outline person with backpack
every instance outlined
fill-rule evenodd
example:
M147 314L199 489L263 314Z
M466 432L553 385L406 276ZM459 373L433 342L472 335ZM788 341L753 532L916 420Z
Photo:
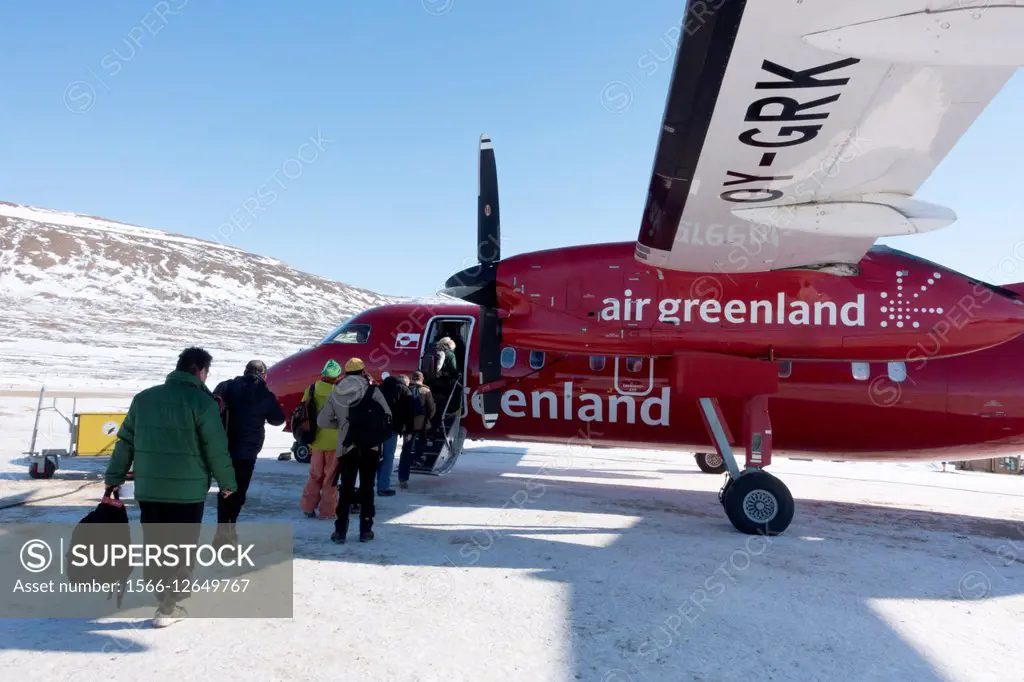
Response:
M338 430L330 428L318 428L317 419L332 392L342 376L342 366L331 358L325 365L318 380L305 390L293 417L293 431L310 450L309 474L300 497L299 506L307 518L333 518L337 512L338 492L336 484L338 461L336 454Z
M412 398L409 386L410 381L408 376L404 375L386 377L381 384L380 388L390 408L392 415L392 433L383 445L382 459L377 474L377 496L395 496L395 491L390 486L390 481L394 466L394 458L400 436L408 431L412 417L411 410L411 404Z
M360 518L359 541L364 542L374 539L372 528L375 514L374 497L374 482L380 461L382 446L392 433L392 413L379 387L371 385L364 363L360 358L352 358L345 363L345 377L335 386L317 420L318 428L338 428L336 451L339 461L340 486L335 527L330 539L336 543L345 543L354 494L356 476L360 478Z
M267 367L261 360L252 360L246 364L243 375L222 382L214 389L213 394L223 406L222 419L228 439L228 449L236 475L237 489L232 496L218 499L217 517L219 525L215 544L237 542L234 525L246 500L246 493L251 481L258 454L262 450L265 440L265 424L280 426L285 422L285 416L276 397L266 384Z
M430 389L424 385L424 374L418 371L413 373L410 388L410 396L411 418L405 436L399 462L399 487L407 490L411 464L414 458L422 457L427 433L433 420L437 408L434 398Z
M450 337L446 336L437 341L430 381L430 389L436 396L441 407L436 416L435 428L442 428L444 416L444 406L448 405L448 413L456 412L461 409L461 403L452 394L457 384L461 378L455 353L456 344Z

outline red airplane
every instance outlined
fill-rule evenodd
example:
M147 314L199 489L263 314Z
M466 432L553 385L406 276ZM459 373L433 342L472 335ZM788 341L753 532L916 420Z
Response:
M1024 446L1024 338L1024 285L994 286L875 242L877 238L936 230L956 220L952 210L912 198L922 183L1012 75L1021 51L990 22L1018 20L1024 8L987 8L987 21L961 11L925 13L926 3L792 3L692 2L687 8L637 241L552 249L501 259L497 176L492 141L483 135L479 150L477 265L449 278L443 293L465 303L410 303L369 309L340 325L315 346L272 366L268 381L288 412L328 359L362 358L376 379L429 366L436 341L445 335L455 340L463 381L453 394L451 414L415 470L440 475L451 471L466 438L699 451L697 464L708 473L728 473L719 498L732 524L743 533L781 534L790 524L796 504L786 485L765 470L775 454L843 459L971 459L1019 452ZM742 469L733 448L746 451Z

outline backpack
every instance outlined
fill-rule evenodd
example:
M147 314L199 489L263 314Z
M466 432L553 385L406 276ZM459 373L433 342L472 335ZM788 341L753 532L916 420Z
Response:
M296 441L303 445L310 445L314 440L317 433L317 420L318 412L315 400L315 381L308 389L308 398L299 402L293 411L290 422L291 430Z
M391 411L393 416L400 399L401 390L400 386L403 384L394 377L389 375L379 386L381 392Z
M426 412L424 403L421 397L421 385L412 385L410 388L412 395L412 407L414 416L423 416Z
M374 398L377 387L370 385L361 401L348 410L348 430L345 442L362 448L377 448L392 435L392 418Z
M434 353L426 354L421 358L420 370L424 375L425 379L432 380L437 377L436 369L437 355L436 350Z
M92 586L93 581L99 583L118 584L117 597L117 607L121 606L127 581L133 570L127 554L127 549L131 544L131 535L127 511L119 497L119 493L108 487L99 505L81 520L72 533L66 554L66 577L69 585ZM110 559L111 547L124 546L126 553L124 558L116 562ZM95 564L89 557L95 557ZM103 561L105 555L108 559Z

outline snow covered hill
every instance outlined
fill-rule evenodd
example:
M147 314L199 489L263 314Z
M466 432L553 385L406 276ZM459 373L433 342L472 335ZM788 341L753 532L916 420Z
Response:
M0 202L0 385L71 385L87 379L91 385L127 386L155 382L172 368L177 354L185 345L203 345L215 356L213 377L237 375L248 358L259 357L270 363L317 341L340 321L364 309L395 300L376 293L298 271L277 260L216 243L96 218Z

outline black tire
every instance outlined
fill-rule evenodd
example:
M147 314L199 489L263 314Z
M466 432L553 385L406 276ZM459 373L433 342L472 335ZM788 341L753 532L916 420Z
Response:
M30 464L29 472L31 478L38 479L48 479L52 478L56 470L56 466L54 462L47 457L42 471L40 471L37 463Z
M311 461L311 449L306 445L297 445L294 449L295 460L300 463L307 464Z
M716 452L714 453L696 453L695 456L696 463L702 472L710 474L720 474L726 472L726 466L723 458Z
M727 516L736 529L745 534L775 536L785 531L791 523L795 510L795 502L789 490L781 480L764 471L752 471L743 474L729 485L725 492L724 505Z

